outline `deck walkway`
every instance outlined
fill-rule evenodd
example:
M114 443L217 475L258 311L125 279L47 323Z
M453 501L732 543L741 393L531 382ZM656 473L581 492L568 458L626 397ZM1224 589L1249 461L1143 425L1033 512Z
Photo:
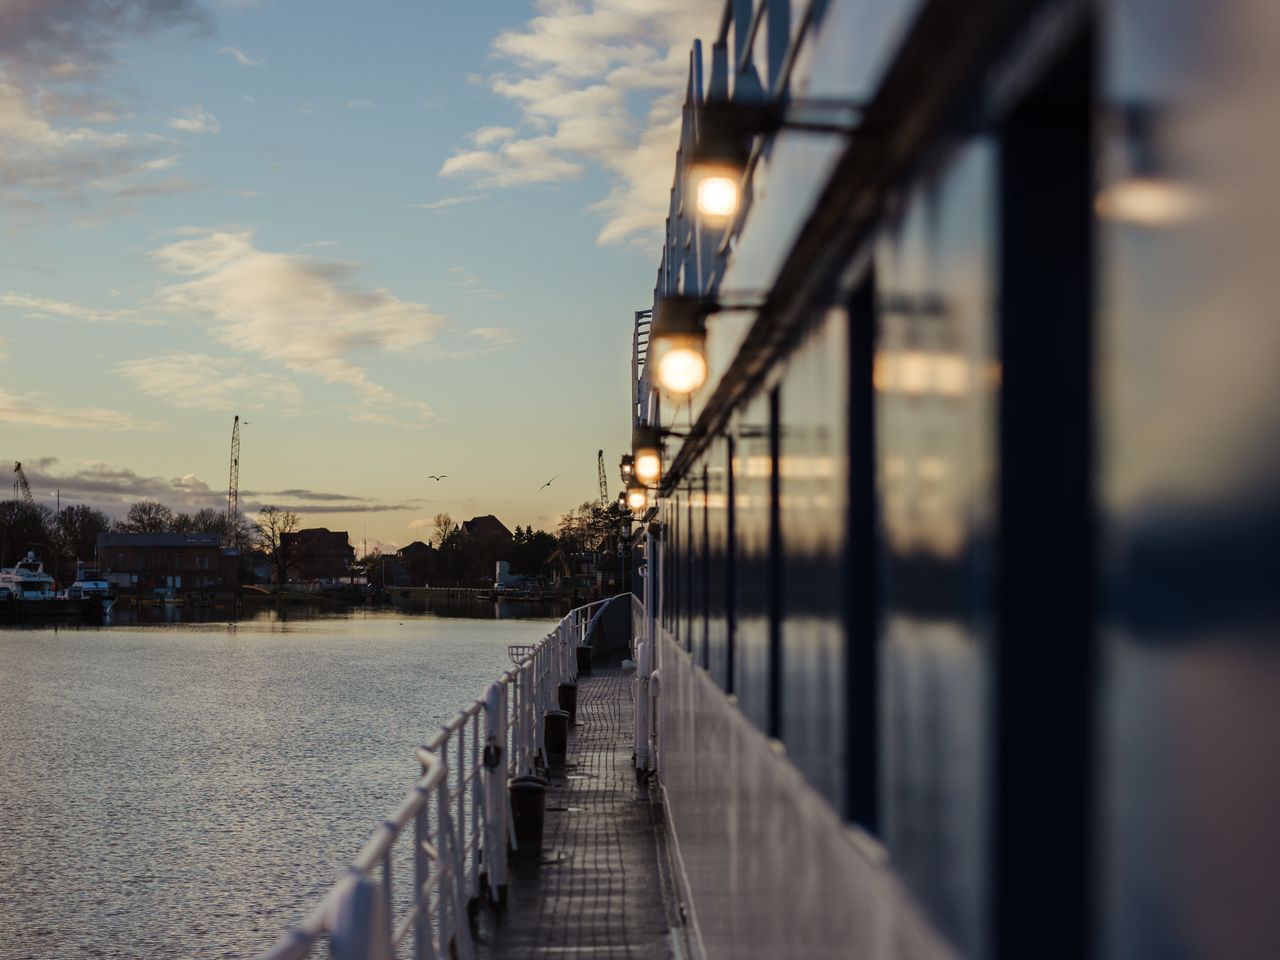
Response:
M515 867L511 878L506 916L479 946L481 960L516 958L598 958L605 960L666 960L677 957L680 947L672 931L680 925L666 865L664 828L659 806L651 799L647 784L636 782L633 763L631 677L624 677L616 666L598 666L590 677L579 679L577 725L571 733L565 776L553 777L547 791L542 863Z

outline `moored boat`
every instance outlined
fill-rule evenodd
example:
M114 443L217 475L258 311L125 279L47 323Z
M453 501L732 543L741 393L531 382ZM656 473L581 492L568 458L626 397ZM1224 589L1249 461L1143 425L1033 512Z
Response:
M54 578L44 571L44 564L30 550L24 559L18 561L12 568L0 568L0 588L6 588L17 599L25 601L50 601L56 599Z
M60 598L68 600L95 601L104 615L110 612L117 599L110 582L103 578L98 570L77 561L76 579L64 590L59 594Z

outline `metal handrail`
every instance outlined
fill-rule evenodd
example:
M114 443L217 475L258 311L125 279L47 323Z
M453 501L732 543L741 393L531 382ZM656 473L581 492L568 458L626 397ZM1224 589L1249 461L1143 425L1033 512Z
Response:
M604 599L571 610L542 641L521 649L522 657L415 752L423 774L394 811L380 823L339 880L298 926L289 932L260 960L302 960L327 936L332 956L341 960L390 957L413 931L414 960L475 957L469 915L469 903L486 895L497 902L506 888L508 843L514 846L508 789L509 777L535 773L540 765L544 713L558 705L558 684L576 675L576 647L583 643ZM393 896L395 842L413 824L413 896L408 904L398 904Z

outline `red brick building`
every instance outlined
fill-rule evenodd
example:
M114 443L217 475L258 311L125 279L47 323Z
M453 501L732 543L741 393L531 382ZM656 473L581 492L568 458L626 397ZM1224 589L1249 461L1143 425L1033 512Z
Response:
M219 535L199 533L108 533L97 536L97 563L104 578L121 588L145 591L161 588L175 591L196 590L228 590L236 588L238 553L234 550L221 548Z

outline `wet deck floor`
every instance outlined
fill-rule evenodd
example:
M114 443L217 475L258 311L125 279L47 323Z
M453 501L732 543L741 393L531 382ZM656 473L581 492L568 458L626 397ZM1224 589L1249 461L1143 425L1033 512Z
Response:
M565 775L552 778L547 790L543 853L540 864L519 866L512 872L506 915L478 950L480 958L585 958L663 960L683 954L673 930L679 924L666 861L664 830L659 806L653 802L647 784L637 782L632 759L633 748L631 679L615 667L597 667L592 676L579 679L577 725L571 734Z

